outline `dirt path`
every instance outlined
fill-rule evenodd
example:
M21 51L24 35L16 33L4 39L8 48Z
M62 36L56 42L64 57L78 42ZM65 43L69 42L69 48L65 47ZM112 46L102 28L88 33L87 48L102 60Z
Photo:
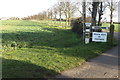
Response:
M72 69L62 72L61 75L54 76L57 78L117 78L118 76L118 46L115 47L109 50L97 57L93 59L88 62L86 62L82 65ZM120 35L118 39L118 33L115 33L115 38L119 40L120 42Z

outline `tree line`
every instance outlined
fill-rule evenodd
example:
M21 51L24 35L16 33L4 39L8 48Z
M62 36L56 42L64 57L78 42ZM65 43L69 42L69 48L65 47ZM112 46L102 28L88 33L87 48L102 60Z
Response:
M65 0L62 0L62 2L59 1L50 8L37 14L30 16L28 16L21 19L26 20L33 20L31 19L38 20L49 20L58 21L62 22L60 21L64 21L68 22L68 25L73 17L74 19L75 17L76 12L78 16L76 17L82 17L83 12L81 8L81 6L82 6L84 5L80 2L73 2L69 0L67 3ZM95 2L94 0L90 2L86 2L86 11L87 15L86 13L87 17L85 17L90 19L92 23L92 25L96 25L100 26L101 25L102 15L106 14L104 13L107 7L110 11L110 24L114 23L113 22L113 12L116 10L117 4L118 3L114 2L111 0L108 2ZM14 19L16 18L12 18L10 19ZM16 19L18 19L17 17ZM89 19L85 19L87 20ZM90 18L91 16L91 19Z

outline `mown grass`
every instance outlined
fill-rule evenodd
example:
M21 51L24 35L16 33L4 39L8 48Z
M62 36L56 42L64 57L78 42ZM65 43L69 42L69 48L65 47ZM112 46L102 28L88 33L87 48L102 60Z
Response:
M46 23L51 26L53 26L65 28L70 29L70 24L69 26L68 22L64 21L59 22L61 21L56 21L46 20L42 20L38 21L36 20L31 20L36 22L37 21L37 22L42 23Z
M1 29L2 31L2 41L3 53L1 57L3 60L3 77L6 78L11 78L9 77L16 78L40 78L46 77L53 76L57 74L62 71L81 65L84 62L96 56L97 56L104 51L105 51L111 47L108 42L106 43L99 43L93 42L89 44L85 45L83 43L81 38L76 34L72 32L71 31L70 29L66 29L58 27L48 25L47 23L41 23L33 21L19 20L5 20L7 21L2 21Z
M114 31L116 32L120 32L120 24L114 24L115 28L114 26ZM105 27L110 27L110 24L108 23L103 23L102 26Z

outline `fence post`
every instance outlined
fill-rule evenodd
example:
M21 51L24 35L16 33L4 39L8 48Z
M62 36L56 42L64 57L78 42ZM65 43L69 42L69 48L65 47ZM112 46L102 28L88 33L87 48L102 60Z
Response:
M114 25L112 23L110 26L110 45L113 46L114 33Z

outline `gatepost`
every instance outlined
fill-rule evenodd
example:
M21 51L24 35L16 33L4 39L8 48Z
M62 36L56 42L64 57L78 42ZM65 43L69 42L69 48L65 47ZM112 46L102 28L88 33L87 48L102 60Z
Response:
M113 42L114 34L114 25L112 25L114 24L110 25L110 45L113 46Z

